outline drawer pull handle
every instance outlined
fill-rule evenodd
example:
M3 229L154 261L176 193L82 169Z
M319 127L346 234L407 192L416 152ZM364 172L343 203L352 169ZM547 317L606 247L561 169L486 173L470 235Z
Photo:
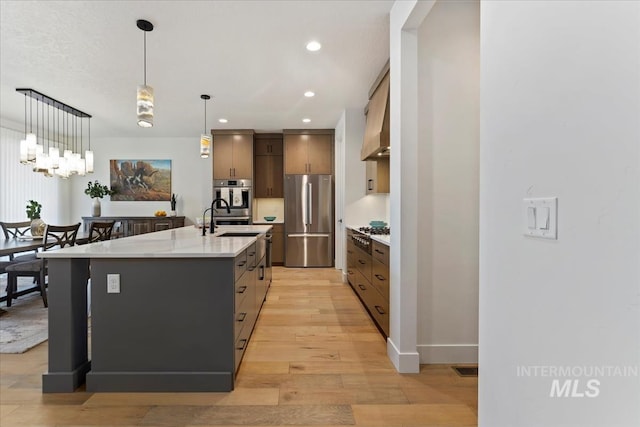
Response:
M255 252L251 252L247 254L250 256L255 256Z
M246 348L247 339L243 339L238 342L242 344L238 347L235 348L238 350L244 350L245 346Z
M386 314L386 313L382 307L377 305L375 305L375 308L378 313L382 315Z
M375 274L375 277L379 280L383 281L386 280L384 277L378 274Z
M245 292L247 288L247 286L241 286L240 288L239 286L237 293L241 294Z
M238 262L237 266L240 267L244 266L246 263L246 261L243 261L239 263Z
M366 290L366 287L364 285L360 284L358 284L358 286L361 290L365 291L363 290Z
M247 313L242 312L242 314L241 312L237 319L238 322L243 322L245 320Z
M250 272L255 270L255 267L248 267L248 271L250 271Z
M362 260L358 260L358 262L362 265L366 265L366 262Z
M385 252L378 250L380 249L375 249L375 250L376 253L383 254L384 256Z

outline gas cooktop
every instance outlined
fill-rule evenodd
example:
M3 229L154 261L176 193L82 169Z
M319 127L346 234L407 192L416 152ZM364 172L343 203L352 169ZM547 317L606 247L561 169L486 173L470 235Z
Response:
M366 234L373 235L390 235L390 228L388 227L375 228L373 227L359 227L358 231L359 231Z

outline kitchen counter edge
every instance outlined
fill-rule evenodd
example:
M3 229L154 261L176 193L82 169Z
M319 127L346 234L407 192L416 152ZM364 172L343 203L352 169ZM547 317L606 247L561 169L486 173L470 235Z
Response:
M117 239L76 246L39 253L37 257L62 259L67 258L223 258L236 257L271 229L272 225L221 225L215 234L202 236L202 229L193 226L189 226ZM224 232L258 232L258 236L236 237L220 237Z

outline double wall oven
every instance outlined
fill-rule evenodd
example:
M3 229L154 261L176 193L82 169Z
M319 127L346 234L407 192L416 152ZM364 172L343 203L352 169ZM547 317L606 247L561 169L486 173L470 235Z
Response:
M252 184L251 180L241 179L237 180L214 180L213 191L213 199L224 199L229 205L230 211L228 214L225 204L220 201L216 201L212 214L215 219L217 225L248 225L252 223L252 195L251 190Z

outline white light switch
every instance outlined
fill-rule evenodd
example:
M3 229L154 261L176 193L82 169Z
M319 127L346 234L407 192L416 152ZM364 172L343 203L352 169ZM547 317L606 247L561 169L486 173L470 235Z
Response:
M107 293L120 293L120 275L118 274L107 274Z
M550 239L557 239L557 197L550 198L537 198L523 199L524 231L526 236Z
M527 225L528 229L533 230L535 230L536 226L536 208L532 206L528 206L527 209Z

